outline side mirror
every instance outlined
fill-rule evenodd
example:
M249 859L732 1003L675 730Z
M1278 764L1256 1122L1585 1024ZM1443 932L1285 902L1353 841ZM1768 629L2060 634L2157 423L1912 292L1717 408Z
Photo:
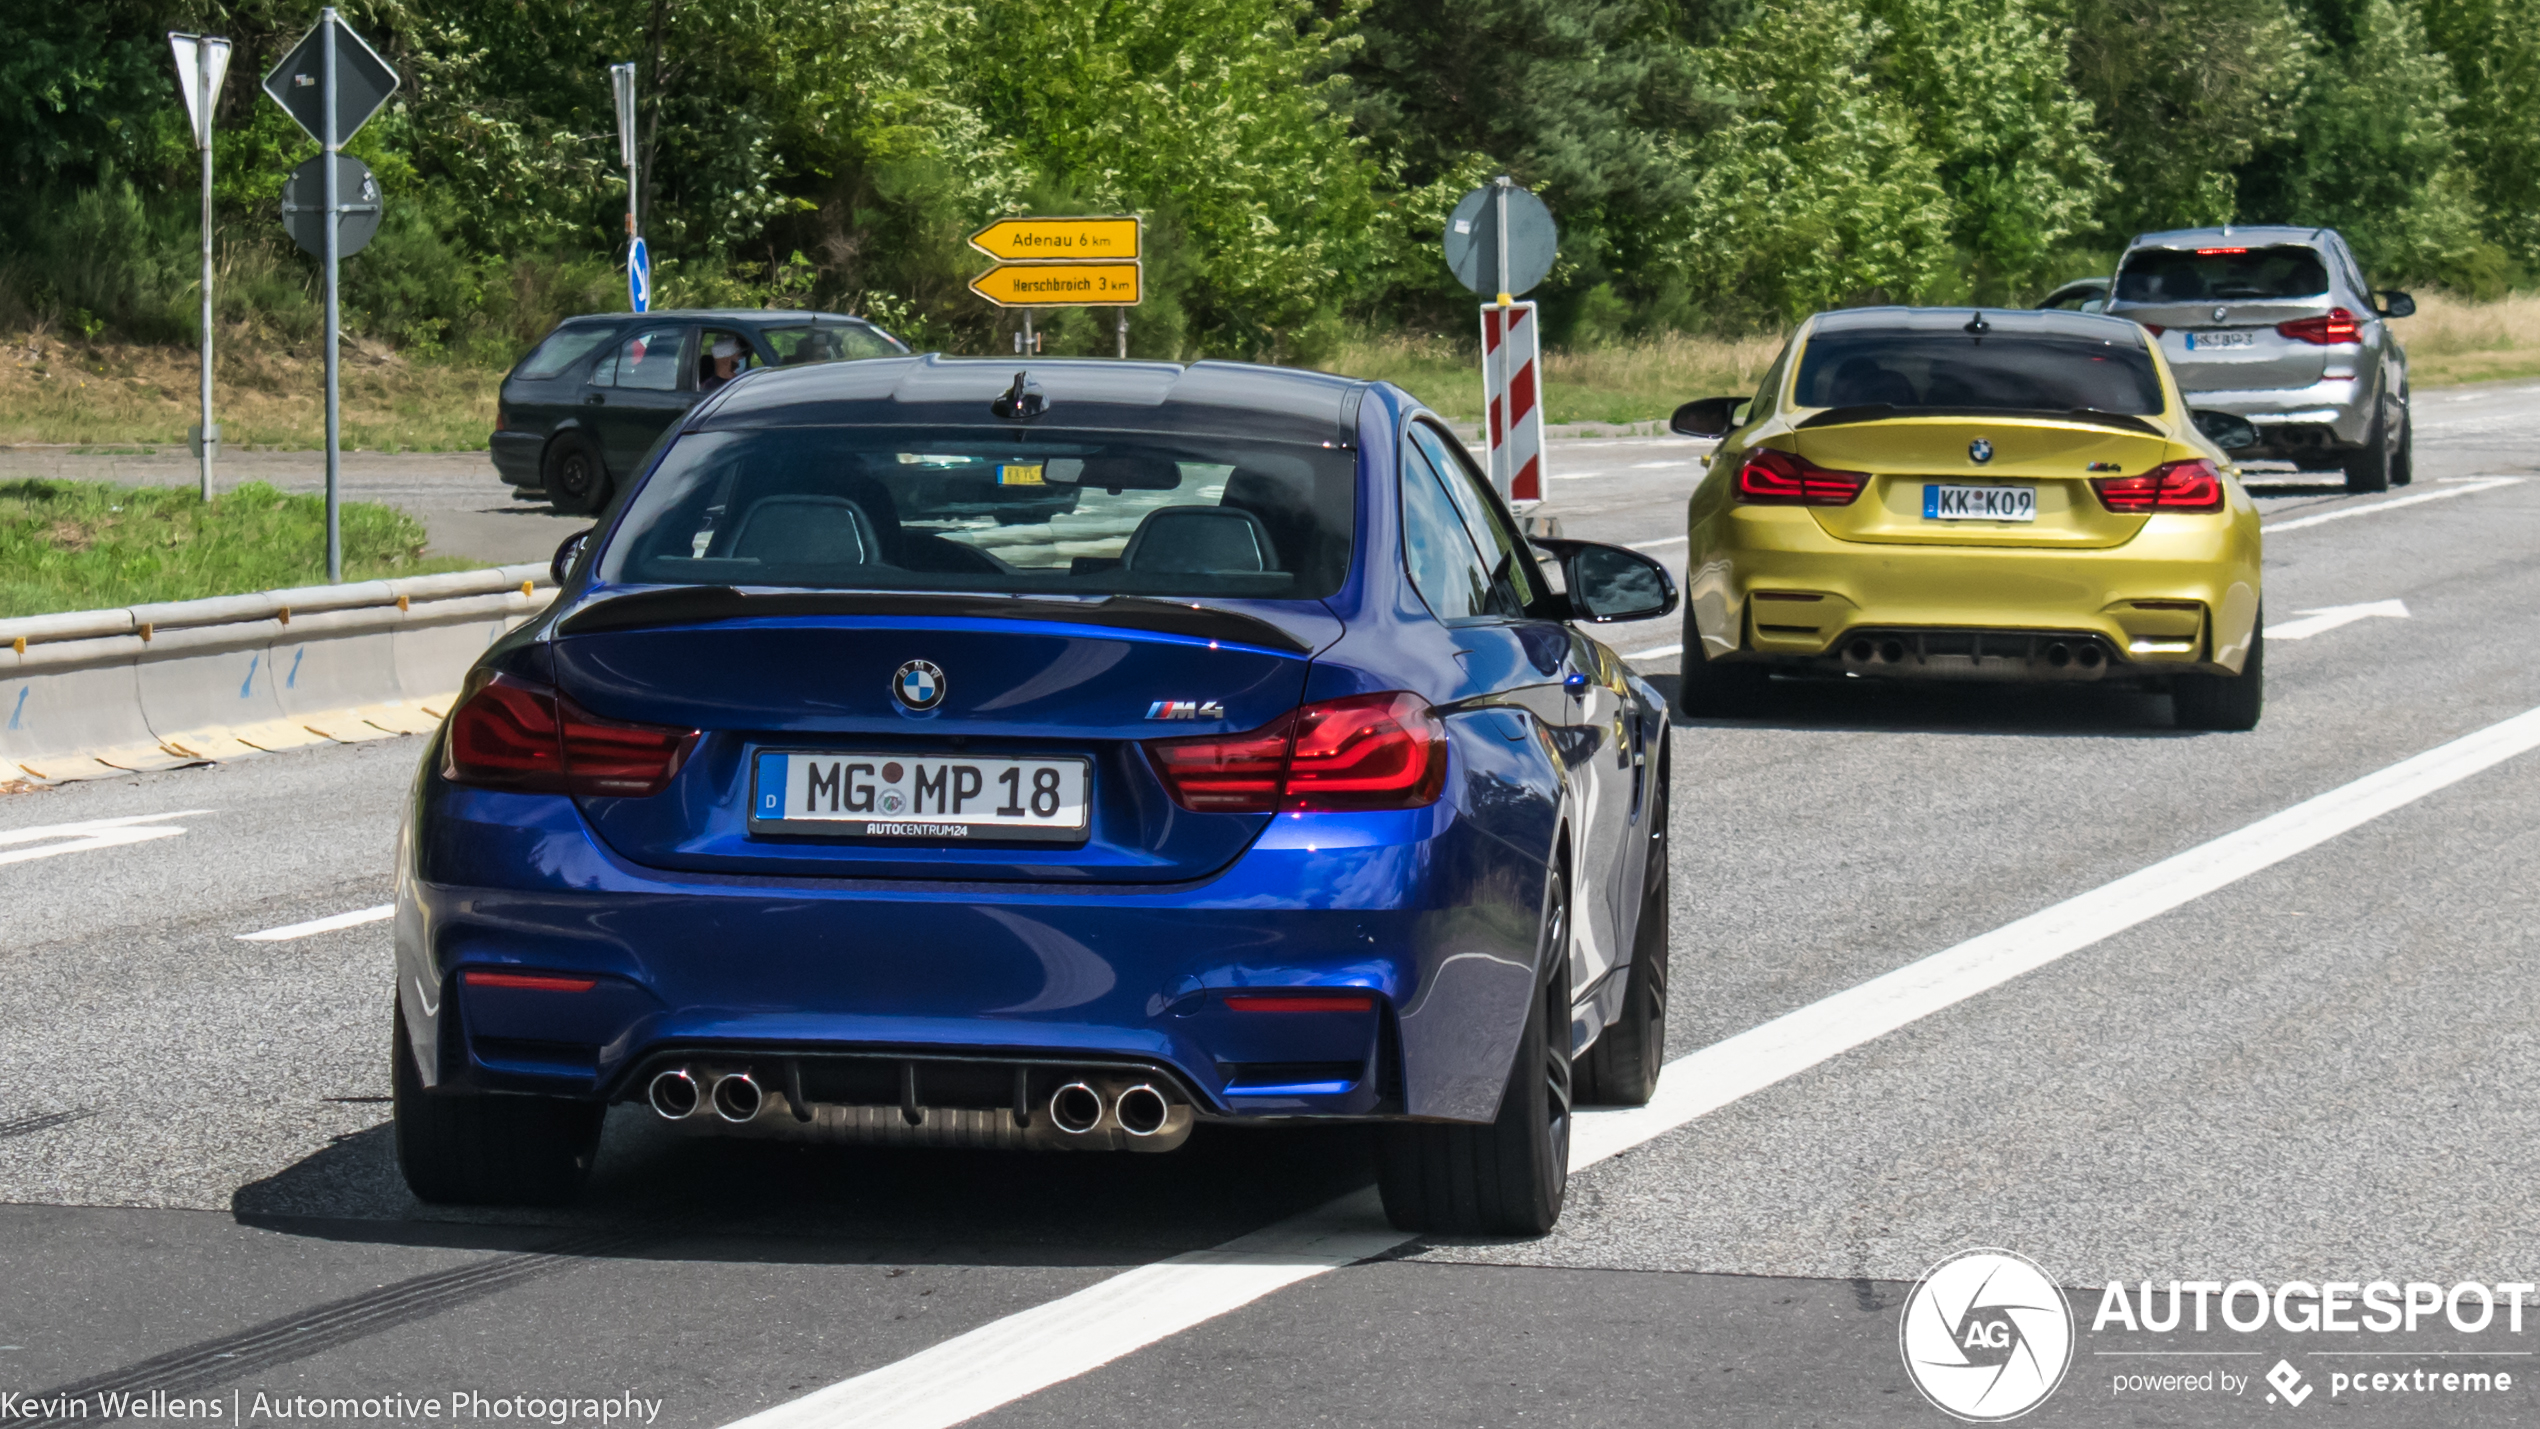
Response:
M2406 318L2414 315L2417 310L2413 297L2404 291L2387 290L2377 295L2380 299L2379 310L2383 316L2391 318Z
M1750 400L1744 397L1722 396L1702 399L1681 405L1672 414L1669 424L1670 430L1679 435L1698 437L1720 437L1736 427L1736 409Z
M556 549L551 559L550 570L554 583L560 587L566 583L568 576L596 531L595 527L578 531L566 537Z
M2226 451L2235 451L2258 445L2259 435L2254 425L2238 415L2210 410L2194 410L2191 415L2197 429L2218 447Z
M1672 577L1661 562L1627 548L1594 542L1557 539L1537 539L1533 544L1555 556L1560 564L1572 619L1599 624L1655 619L1671 613L1678 607L1679 595Z

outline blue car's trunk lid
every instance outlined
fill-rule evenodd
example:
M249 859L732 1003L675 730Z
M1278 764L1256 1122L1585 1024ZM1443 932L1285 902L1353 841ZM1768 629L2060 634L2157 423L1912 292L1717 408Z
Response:
M1267 815L1188 812L1173 803L1147 763L1142 740L1257 728L1298 705L1311 652L1339 632L1319 603L1282 603L1254 613L1182 602L920 595L756 594L711 587L623 595L586 605L560 623L553 646L558 689L592 713L611 719L696 727L706 733L668 790L647 799L587 799L581 806L602 839L621 856L647 866L743 876L1157 882L1203 877L1230 862L1259 831ZM874 763L953 759L1083 759L1090 765L1089 816L1083 840L1020 842L983 828L961 837L879 835L752 822L754 779L773 750L869 755ZM912 661L932 668L917 690L939 685L932 708L912 709L898 691Z

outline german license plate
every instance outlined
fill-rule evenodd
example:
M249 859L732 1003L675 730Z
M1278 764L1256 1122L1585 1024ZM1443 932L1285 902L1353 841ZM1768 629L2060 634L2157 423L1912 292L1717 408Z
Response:
M2252 347L2255 334L2250 330L2189 331L2186 335L2186 347L2190 350L2214 350Z
M1977 520L2033 522L2036 514L2035 488L2030 486L1980 486L1927 484L1924 488L1924 517L1936 520Z
M751 831L936 843L968 840L1083 843L1089 832L1090 765L1085 759L914 756L903 753L759 750L753 758Z

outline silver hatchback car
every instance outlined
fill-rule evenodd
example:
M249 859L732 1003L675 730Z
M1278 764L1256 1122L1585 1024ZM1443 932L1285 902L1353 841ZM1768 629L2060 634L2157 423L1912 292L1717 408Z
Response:
M2240 458L2288 460L2307 470L2342 469L2348 491L2380 491L2413 479L2407 356L2385 319L2411 315L2416 307L2407 293L2370 291L2347 245L2335 231L2321 228L2232 226L2153 233L2135 237L2119 261L2106 313L2134 320L2155 335L2183 391L2196 408L2242 416L2256 429L2257 443L2234 452Z

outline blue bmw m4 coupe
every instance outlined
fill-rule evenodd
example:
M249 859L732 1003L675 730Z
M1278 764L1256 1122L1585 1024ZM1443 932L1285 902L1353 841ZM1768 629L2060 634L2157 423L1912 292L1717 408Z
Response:
M1659 564L1618 546L1528 538L1446 427L1393 386L1238 364L959 361L928 356L751 373L693 409L574 552L553 607L490 647L421 765L401 833L396 921L395 1128L403 1174L427 1201L553 1202L576 1194L613 1103L701 1132L878 1145L1169 1152L1202 1123L1374 1122L1387 1213L1405 1230L1540 1234L1561 1211L1573 1103L1647 1101L1665 1044L1669 742L1663 700L1584 628L1668 614L1678 593Z

